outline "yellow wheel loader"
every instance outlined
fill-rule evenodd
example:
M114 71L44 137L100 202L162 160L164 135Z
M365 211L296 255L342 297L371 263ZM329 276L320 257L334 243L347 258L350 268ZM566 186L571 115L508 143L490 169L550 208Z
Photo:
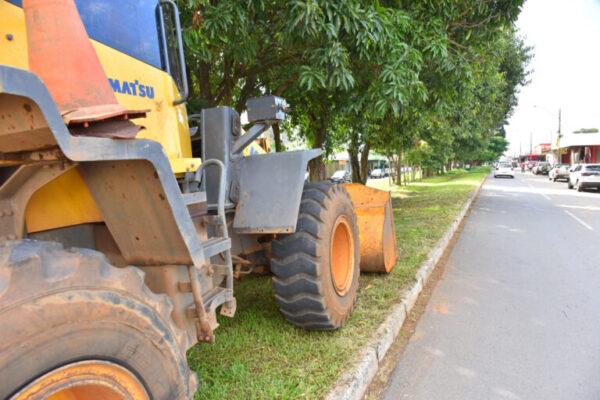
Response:
M270 265L277 301L284 317L294 325L312 330L338 330L349 316L356 298L359 271L389 272L397 258L389 194L359 185L336 185L303 181L308 161L321 154L321 149L267 154L255 142L272 124L283 121L288 106L283 99L271 96L247 101L250 129L242 131L238 114L229 107L206 108L200 115L187 118L185 103L188 91L177 7L171 0L123 1L111 0L0 0L0 399L192 399L199 381L187 365L185 351L199 341L213 342L217 311L232 318L236 310L233 280L259 266ZM192 119L200 125L190 130Z

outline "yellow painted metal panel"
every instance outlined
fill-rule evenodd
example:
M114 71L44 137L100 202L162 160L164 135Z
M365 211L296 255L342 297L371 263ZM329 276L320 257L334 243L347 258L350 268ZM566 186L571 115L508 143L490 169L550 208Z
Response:
M103 44L92 40L92 42L107 76L110 80L113 90L118 87L121 92L115 91L116 98L121 105L134 110L146 109L150 110L146 118L136 119L132 121L147 128L139 133L137 137L155 140L162 144L169 159L191 158L191 144L186 109L184 104L173 106L173 101L179 98L179 92L171 76L159 69Z
M103 220L102 216L90 194L82 178L77 169L72 169L40 189L33 195L28 205L26 215L26 226L29 233L61 227L94 222L99 222Z
M259 141L253 141L244 149L243 154L244 157L252 155L261 154L266 154L266 151L262 148L258 142Z
M8 65L23 69L28 69L27 40L24 14L22 9L6 1L0 1L0 64ZM11 40L7 39L12 36Z
M119 103L130 109L146 109L150 110L146 118L131 120L147 128L139 133L138 138L152 139L162 144L169 159L174 173L179 175L187 171L195 171L201 163L200 159L192 157L188 123L185 105L172 106L173 101L179 98L179 92L172 78L165 72L103 44L92 40L93 45L113 88L118 79L120 90L126 81L127 90L115 94ZM78 172L73 170L42 188L34 195L29 204L26 216L27 230L33 232L84 223L101 221L102 217ZM0 0L0 63L28 70L27 38L24 14L22 9L5 1ZM144 86L144 96L141 96L140 85ZM148 94L147 87L152 89L152 96ZM7 39L6 34L12 34L12 40Z
M191 157L191 144L186 109L184 104L173 106L173 101L179 98L179 92L171 76L164 71L116 50L101 43L91 40L107 76L114 82L119 79L120 89L126 81L126 89L124 93L115 93L118 102L129 109L150 109L147 118L136 119L132 121L147 128L139 133L137 138L145 138L157 141L162 144L169 159L174 160ZM5 1L0 1L0 64L8 65L28 70L27 38L24 14L21 8ZM147 86L152 89L152 98L146 95L142 97L138 85L143 85L145 94ZM7 40L6 34L12 34L13 40ZM135 86L135 95L131 85Z
M175 174L181 174L187 172L193 172L197 170L201 164L201 158L182 158L170 160L172 169Z

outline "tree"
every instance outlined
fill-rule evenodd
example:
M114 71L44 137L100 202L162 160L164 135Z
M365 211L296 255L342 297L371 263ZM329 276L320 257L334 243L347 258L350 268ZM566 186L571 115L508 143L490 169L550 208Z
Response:
M519 86L526 83L526 66L531 52L516 35L512 27L523 1L441 0L437 1L381 0L376 2L319 0L269 2L265 0L232 0L225 2L213 0L177 0L181 10L191 91L189 106L192 113L204 107L229 105L241 112L248 97L266 94L284 96L292 106L291 119L281 128L302 135L310 146L323 148L327 155L340 148L347 149L353 168L353 180L362 182L366 181L368 153L373 149L397 160L396 165L401 165L404 152L413 152L415 143L426 142L429 150L420 161L428 168L435 168L451 162L472 159L485 151L492 137L500 132L515 104ZM322 159L311 162L311 179L320 179ZM281 150L280 129L279 125L274 129L277 148Z

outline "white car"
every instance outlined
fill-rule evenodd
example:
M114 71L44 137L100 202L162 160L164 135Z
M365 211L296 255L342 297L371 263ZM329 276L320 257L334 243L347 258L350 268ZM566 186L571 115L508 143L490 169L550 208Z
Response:
M350 183L352 178L351 177L350 171L344 170L338 170L331 176L330 181L336 183Z
M581 193L584 189L593 188L600 189L600 164L579 164L571 167L567 183L569 189L574 188Z
M370 174L371 178L381 178L385 177L385 171L382 169L373 169Z
M500 176L506 176L512 178L514 178L514 169L510 163L502 163L502 162L497 164L495 168L493 170L493 174L494 178L496 178Z
M570 164L555 164L549 171L549 180L551 180L555 182L560 179L563 179L568 180L569 174L569 169L571 168Z

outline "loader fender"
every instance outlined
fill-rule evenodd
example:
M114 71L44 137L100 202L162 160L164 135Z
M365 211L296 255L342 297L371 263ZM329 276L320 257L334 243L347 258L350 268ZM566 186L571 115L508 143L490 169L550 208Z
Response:
M238 201L233 226L235 232L243 234L258 233L291 233L295 231L308 161L322 154L320 149L307 150L267 154L244 157L240 164Z
M97 205L102 205L101 211L107 225L112 232L119 232L135 240L117 240L120 249L129 264L138 265L181 264L202 265L205 261L203 248L162 145L156 141L142 139L128 140L118 140L107 138L74 136L70 134L46 86L37 75L27 71L0 65L0 95L16 96L43 117L44 125L37 130L37 134L49 139L51 144L56 143L67 158L80 163L79 167L88 188ZM114 182L108 182L108 178L121 181L119 185L129 200L127 208L109 202L121 201L119 196L106 196L106 188L95 184L102 181L105 185L114 186ZM151 218L131 217L138 212L146 212L159 209L164 217L160 223L153 214ZM30 143L23 141L17 141L6 135L0 135L0 148L7 148L6 143ZM160 225L163 235L160 239L154 234L155 230L148 229L148 220ZM140 195L147 207L140 207L129 194L133 194L132 189ZM12 150L19 151L38 149L31 146ZM147 189L153 190L152 194L142 194ZM126 173L121 167L134 168ZM142 254L145 260L141 260L135 254ZM131 175L129 183L122 180ZM121 174L114 174L110 170L118 170ZM14 135L21 134L24 130L18 130ZM147 177L152 184L145 185ZM137 175L141 169L144 175Z

